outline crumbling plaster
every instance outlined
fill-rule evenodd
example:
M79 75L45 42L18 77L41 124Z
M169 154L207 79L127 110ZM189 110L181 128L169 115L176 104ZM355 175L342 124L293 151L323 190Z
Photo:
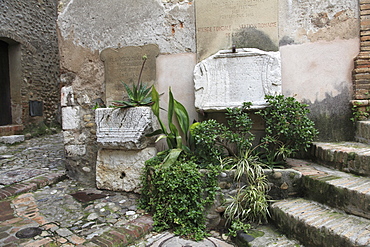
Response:
M65 39L71 39L75 45L77 45L100 51L108 47L133 46L139 46L147 44L158 44L162 53L166 53L195 52L195 37L194 12L194 7L191 1L183 1L179 3L173 3L165 1L153 0L138 0L134 1L110 0L108 5L106 1L92 1L87 4L85 0L71 0L66 3L62 3L61 12L58 19L58 23L61 35Z
M310 42L315 42L320 40L331 41L337 39L350 39L359 36L359 5L357 0L328 0L324 1L310 0L287 0L283 1L280 1L279 20L279 31L280 43L282 44L291 43L298 44Z
M354 59L359 54L360 36L359 4L357 0L327 0L323 1L309 0L302 1L288 0L280 2L280 17L279 22L280 49L282 64L282 78L283 94L287 96L293 96L299 100L308 104L311 111L310 117L315 121L316 126L320 132L319 139L329 141L352 140L354 135L354 127L351 121L351 107L349 103L353 95L351 74L354 67Z
M196 1L186 0L119 0L91 1L87 4L86 0L60 0L58 21L59 37L59 47L61 58L61 76L62 86L72 86L75 99L70 111L77 107L81 125L77 128L65 131L66 150L78 150L82 152L69 152L69 163L67 167L71 176L88 183L94 182L96 154L94 115L92 108L95 99L103 98L105 90L104 85L104 66L99 56L102 50L109 47L140 46L148 44L155 44L159 46L160 54L157 59L157 81L158 91L165 94L162 98L163 107L166 108L168 86L172 87L175 97L189 109L191 118L197 119L197 114L194 110L193 79L193 70L196 64L195 21L194 13ZM324 140L348 140L351 136L353 123L349 122L350 107L348 103L352 95L351 73L353 68L353 60L359 51L359 8L357 0L279 0L279 34L282 69L282 79L283 95L296 96L298 100L309 103L316 123L325 126L319 130Z

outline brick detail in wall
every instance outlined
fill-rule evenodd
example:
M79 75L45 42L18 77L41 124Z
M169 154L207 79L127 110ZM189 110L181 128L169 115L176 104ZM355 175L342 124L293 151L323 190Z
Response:
M360 53L356 58L354 62L353 78L354 94L354 100L361 100L370 99L370 0L360 0L360 41L361 39L360 48Z

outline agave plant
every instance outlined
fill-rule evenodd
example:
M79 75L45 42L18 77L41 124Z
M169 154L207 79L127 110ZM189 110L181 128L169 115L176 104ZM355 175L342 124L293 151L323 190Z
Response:
M122 83L125 88L126 92L128 96L128 100L116 101L112 102L112 107L117 108L123 108L141 106L149 106L153 104L151 93L153 86L148 86L142 83L141 79L143 70L147 59L146 55L142 56L143 61L138 80L137 85L133 84L131 90L130 86L123 82Z

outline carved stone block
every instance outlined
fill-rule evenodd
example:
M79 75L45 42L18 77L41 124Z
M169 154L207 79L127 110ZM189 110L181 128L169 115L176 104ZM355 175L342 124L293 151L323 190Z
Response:
M229 51L221 51L197 64L194 71L195 95L195 107L204 111L212 112L213 111L223 111L229 107L236 107L241 106L243 102L253 102L252 108L260 108L265 106L266 102L264 98L267 95L274 95L281 94L281 64L279 52L267 52L256 49L248 49L237 49L236 54Z
M98 155L96 169L96 182L97 188L102 189L117 191L135 192L138 193L140 189L140 178L142 174L145 161L155 156L157 151L153 146L142 150L133 150L129 151L125 150L117 150L103 149L99 150Z
M134 107L123 109L103 108L97 108L95 118L97 129L97 142L102 147L113 149L135 150L142 149L153 144L155 139L146 137L146 135L158 129L158 125L156 116L153 113L150 107Z

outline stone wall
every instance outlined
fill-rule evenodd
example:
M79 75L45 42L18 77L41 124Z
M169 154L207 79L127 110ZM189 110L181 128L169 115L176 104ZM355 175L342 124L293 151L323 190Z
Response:
M48 124L55 123L60 123L59 62L58 44L56 24L57 14L57 0L13 0L11 1L0 1L0 39L9 44L10 69L12 120L12 124L27 126L31 124L37 124L44 122ZM29 101L35 101L42 102L43 106L43 112L42 116L30 116L29 105Z
M357 111L356 115L358 120L363 120L370 119L370 101L369 103L370 95L370 0L360 0L360 36L361 42L359 55L355 58L355 67L353 72L354 92L354 99L352 103L354 107L354 111Z
M95 116L93 108L96 102L105 101L104 65L99 54L106 48L117 48L129 46L143 46L149 44L158 45L160 53L156 60L157 73L156 80L158 93L165 93L162 97L163 107L167 110L168 85L172 86L175 98L186 106L192 119L198 118L194 106L194 100L192 74L196 62L195 53L195 39L194 6L192 1L124 0L100 1L92 1L88 4L83 0L60 1L58 23L61 59L62 102L63 114L63 125L68 162L67 171L70 176L87 183L95 183L95 169L97 152Z
M143 0L133 1L127 0L93 1L88 4L83 0L60 0L58 24L61 60L62 104L63 110L66 115L64 132L68 161L68 172L71 176L90 183L95 180L95 168L97 151L95 118L93 108L96 103L105 101L104 65L99 56L104 49L153 44L159 46L159 54L156 60L156 85L159 93L165 93L161 97L163 108L167 108L168 87L171 86L176 99L185 105L189 111L191 119L198 119L198 114L194 106L194 88L193 75L197 60L195 13L196 1L186 0L182 1L172 0ZM282 93L288 96L295 96L298 100L308 103L311 110L311 117L315 122L320 132L319 140L348 140L354 138L353 125L351 121L351 108L350 101L353 95L351 73L353 69L353 60L358 54L360 41L359 34L359 3L355 0L309 1L296 1L284 0L279 2L278 13L278 34L281 63Z
M354 124L349 120L352 116L350 100L353 96L352 81L353 60L358 55L360 42L359 35L359 5L357 0L345 0L323 1L310 0L306 1L280 1L280 49L282 61L283 94L294 97L309 104L311 111L311 116L320 132L319 139L330 141L350 140L354 138Z

